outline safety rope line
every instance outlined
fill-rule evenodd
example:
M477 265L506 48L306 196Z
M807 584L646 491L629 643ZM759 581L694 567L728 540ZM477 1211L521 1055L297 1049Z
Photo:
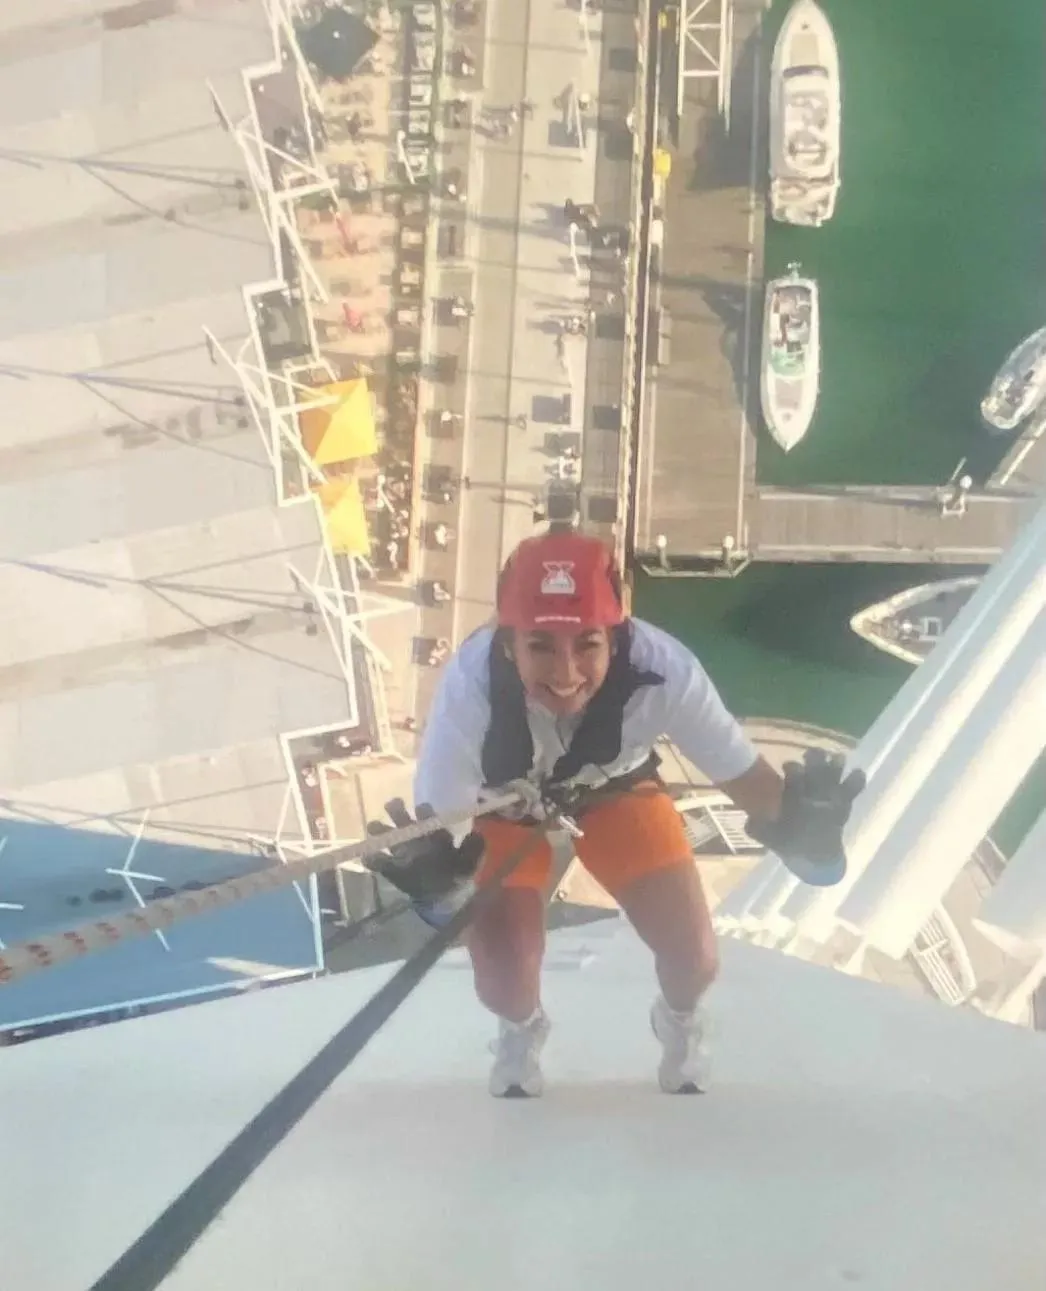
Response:
M533 800L519 790L488 800L475 809L438 818L428 818L359 842L250 873L199 889L151 901L147 906L103 919L87 921L73 928L7 946L0 953L0 987L11 984L35 972L112 947L127 940L165 930L184 919L221 909L266 892L274 891L332 869L350 860L365 860L396 846L416 841L445 828L452 830L479 816L526 805Z
M487 903L494 899L507 878L557 824L555 815L528 828L523 842L507 856L483 886L479 887L448 923L437 930L270 1101L244 1127L92 1285L89 1291L156 1291L267 1159L403 1004Z
M72 928L0 948L0 988L38 972L112 947L124 941L164 931L181 920L219 910L255 896L280 889L353 860L366 860L390 849L421 839L442 829L453 830L479 817L520 808L529 811L543 810L551 815L550 829L570 824L570 810L625 794L645 791L639 786L617 791L583 787L567 805L542 796L538 788L527 782L514 782L507 793L485 800L475 808L441 817L430 817L342 847L253 872L206 887L151 901L148 905L109 918L87 921ZM664 792L675 798L694 792L689 787L657 785L653 784L647 792Z

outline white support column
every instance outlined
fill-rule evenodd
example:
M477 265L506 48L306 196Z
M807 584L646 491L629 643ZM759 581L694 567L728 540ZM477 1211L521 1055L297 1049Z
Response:
M391 662L367 633L365 625L368 620L389 614L413 612L416 607L411 603L377 597L379 606L366 609L355 576L355 562L349 559L354 585L348 588L340 585L333 555L325 538L321 567L310 581L290 562L287 566L295 580L316 603L332 640L346 683L355 695L356 678L352 665L350 637L363 646L371 700L374 708L379 748L382 753L395 753L392 731L388 715L382 670L391 671Z
M986 834L1046 745L1046 612L1045 608L982 699L959 736L948 745L876 859L837 910L837 919L870 944L896 959L904 956L919 929L943 898L980 839Z
M26 908L23 904L12 902L0 901L0 911L5 911L22 912ZM8 835L0 836L0 854L1 856L8 843ZM0 950L6 949L6 944L2 938L0 938Z
M106 874L123 879L139 908L145 908L146 902L137 888L137 882L153 882L166 885L167 880L160 876L132 869L133 862L147 826L149 812L145 811L140 819L129 847L123 866L119 868L106 868ZM161 929L154 929L154 935L166 952L170 951L169 942Z
M867 772L870 784L858 800L846 835L849 863L846 879L831 889L798 888L779 911L805 936L819 941L829 934L836 911L854 887L948 746L954 741L976 705L1046 603L1046 510L1044 506L992 570L938 643L929 658L916 669L870 729L848 761ZM785 883L788 871L779 866L777 882Z
M352 633L352 626L344 612L340 599L330 585L321 585L302 574L291 561L285 564L295 581L317 606L329 635L344 679L351 694L355 693L355 681L346 633ZM318 500L315 505L319 511Z
M716 922L726 927L749 927L751 920L751 912L754 906L772 891L777 892L778 869L784 868L772 859L764 859L753 868L724 898L715 911Z
M299 883L295 882L292 886L306 915L310 922L314 922L314 913ZM278 834L273 843L280 863L287 866L290 862L286 849ZM315 913L318 917L318 901ZM326 812L329 821L331 817L330 813Z
M1046 810L1044 810L984 900L974 922L983 934L1006 950L1017 950L1032 944L1046 955Z
M208 328L202 329L214 351L219 354L237 376L243 389L278 480L281 476L282 445L286 445L297 458L306 476L319 485L326 477L302 445L298 425L298 414L305 410L337 404L336 398L298 383L288 375L271 373L264 365L250 290L244 289L249 325L257 358L255 362L248 362L242 351L235 359ZM281 385L289 401L281 401L277 392ZM303 395L299 401L293 398L294 390Z
M247 175L270 240L275 266L279 267L282 253L281 234L285 236L294 249L305 280L317 300L328 301L329 293L304 247L294 215L293 205L296 200L312 193L329 192L332 202L337 203L337 191L329 174L317 163L312 164L293 157L270 145L262 138L253 101L251 71L244 71L243 76L245 92L252 111L247 121L236 122L222 102L212 83L207 83L215 111L226 130L237 144L244 159ZM299 173L304 182L285 193L279 193L273 188L268 165L268 154L275 156Z
M388 711L384 677L376 662L376 656L371 648L365 648L365 663L376 722L379 751L398 757ZM352 585L348 588L342 588L343 605L351 604L358 612L363 606L365 598L360 589L358 577L357 562L355 558L348 561ZM413 612L415 606L402 602L404 611ZM369 640L364 632L363 638L365 647L369 647Z

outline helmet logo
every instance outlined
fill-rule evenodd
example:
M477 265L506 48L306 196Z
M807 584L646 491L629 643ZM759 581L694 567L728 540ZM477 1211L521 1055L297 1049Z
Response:
M574 561L559 561L551 562L543 562L545 573L540 586L541 595L576 595L576 585L572 572L574 568Z

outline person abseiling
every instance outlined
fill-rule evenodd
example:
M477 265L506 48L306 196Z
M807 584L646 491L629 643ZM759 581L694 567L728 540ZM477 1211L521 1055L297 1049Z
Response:
M414 790L420 814L464 813L515 780L581 792L576 816L584 835L574 841L579 860L618 903L652 954L660 987L650 1018L662 1051L658 1081L666 1092L698 1092L707 1084L705 1029L701 1000L717 973L716 941L704 892L681 816L658 779L654 744L665 736L748 816L748 831L810 882L833 884L846 872L841 833L864 777L857 771L843 781L841 760L815 749L781 775L754 749L695 656L673 636L625 612L620 578L607 547L598 539L570 530L526 538L507 561L497 588L497 624L474 631L447 662L428 717L418 757ZM478 998L500 1020L489 1090L497 1096L541 1093L540 1053L550 1030L539 992L545 933L545 898L553 862L548 839L542 836L478 913L467 935ZM393 852L381 871L414 899L422 916L436 921L498 869L534 832L527 820L485 815L455 838L446 829ZM411 819L401 801L386 807L397 826Z

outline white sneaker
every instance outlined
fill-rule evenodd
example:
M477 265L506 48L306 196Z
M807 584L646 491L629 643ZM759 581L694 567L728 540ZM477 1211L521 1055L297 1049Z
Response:
M540 1055L550 1031L550 1022L541 1007L525 1023L513 1023L500 1018L498 1039L490 1046L496 1057L489 1080L489 1092L496 1097L538 1097L543 1091L543 1078L540 1066Z
M673 1094L702 1093L707 1089L709 1080L708 1055L706 1042L707 1020L700 1006L690 1015L682 1015L670 1009L663 996L658 996L651 1011L651 1024L655 1035L662 1045L663 1052L658 1074L660 1087L664 1092Z

